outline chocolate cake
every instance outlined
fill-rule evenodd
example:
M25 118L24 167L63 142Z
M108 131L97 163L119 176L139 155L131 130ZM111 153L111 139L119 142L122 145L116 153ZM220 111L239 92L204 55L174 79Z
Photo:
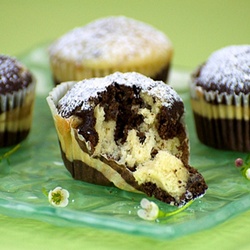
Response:
M184 106L182 100L172 88L162 82L153 80L138 73L117 73L101 78L96 78L75 82L65 82L54 88L47 99L53 116L60 144L62 156L65 165L75 179L102 185L114 185L121 189L134 192L141 192L167 203L180 206L191 200L204 195L207 186L201 174L189 165L189 145L184 120Z
M49 52L50 63L53 77L56 84L65 81L76 81L88 78L105 76L117 71L124 72L136 71L157 80L161 80L166 82L172 58L173 50L173 46L169 39L164 33L145 23L123 16L111 16L96 20L84 26L75 28L66 33L51 44Z
M27 137L29 133L32 121L33 105L34 101L35 87L35 83L34 78L29 70L23 65L14 58L4 55L0 55L0 117L1 121L0 130L0 147L10 146L19 143Z
M250 150L250 107L249 103L250 83L250 45L236 45L223 48L213 53L203 65L199 66L192 76L192 80L190 88L191 92L191 100L198 138L203 143L209 146L220 149L229 150L249 152Z

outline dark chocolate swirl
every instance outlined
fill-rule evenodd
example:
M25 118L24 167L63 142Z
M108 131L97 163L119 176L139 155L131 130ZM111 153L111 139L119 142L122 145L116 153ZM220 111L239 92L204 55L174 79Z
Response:
M32 74L19 62L14 58L4 55L0 55L0 93L3 94L12 93L21 89L24 89L32 83Z
M221 93L234 94L238 95L241 93L246 94L250 92L250 45L239 45L237 46L229 46L219 50L215 52L208 58L207 62L202 65L198 69L193 75L193 81L196 86L201 86L204 90L209 91L216 91L220 94Z

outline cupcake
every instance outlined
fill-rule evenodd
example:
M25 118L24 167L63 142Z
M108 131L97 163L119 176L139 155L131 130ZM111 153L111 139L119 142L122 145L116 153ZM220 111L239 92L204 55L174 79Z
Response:
M51 68L54 80L56 84L64 81L79 80L95 77L101 77L113 73L117 71L122 72L129 72L133 71L141 73L156 80L166 81L172 57L173 48L171 43L167 36L153 27L142 22L121 16L116 17L108 17L94 21L83 27L76 28L64 35L52 44L49 49L49 55Z
M75 179L101 185L113 185L124 190L134 192L141 192L173 205L181 206L190 200L204 195L207 188L205 181L201 174L189 165L189 146L184 119L184 106L182 100L171 87L160 81L155 81L138 73L117 73L105 77L88 79L78 82L68 82L62 83L52 90L47 99L53 116L60 144L62 158L66 167Z
M219 149L239 151L246 152L250 152L250 105L249 101L250 87L250 45L237 45L223 48L213 53L204 64L199 67L193 74L190 88L191 90L191 101L194 117L198 138L203 143L209 146Z
M35 90L35 82L34 78L28 69L14 58L4 55L0 55L0 120L1 118L0 127L0 146L5 147L17 144L25 139L28 135L31 127L32 121L33 106L34 102Z

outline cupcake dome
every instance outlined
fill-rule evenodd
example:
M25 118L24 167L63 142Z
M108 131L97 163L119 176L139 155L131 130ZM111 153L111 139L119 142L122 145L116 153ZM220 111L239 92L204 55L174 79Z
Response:
M191 100L196 126L198 136L201 142L210 146L221 149L241 151L250 151L250 120L249 102L250 84L250 45L236 45L223 48L213 53L205 63L196 70L192 77L192 82L190 87L191 93Z
M30 72L23 67L16 59L9 57L5 55L0 55L0 93L3 94L12 93L21 89L27 88L32 82L32 76Z
M231 95L235 95L248 94L250 91L250 45L244 45L242 46L230 46L222 49L212 54L208 60L199 70L196 74L193 79L196 86L201 86L203 90L210 91L208 92L214 91L220 94L225 93Z
M51 45L49 51L52 72L56 82L72 80L81 80L85 78L98 77L107 75L117 71L124 72L129 72L133 71L138 72L155 79L166 81L172 55L172 44L165 34L151 26L142 22L129 18L121 16L109 17L96 20L83 27L76 28L65 34Z

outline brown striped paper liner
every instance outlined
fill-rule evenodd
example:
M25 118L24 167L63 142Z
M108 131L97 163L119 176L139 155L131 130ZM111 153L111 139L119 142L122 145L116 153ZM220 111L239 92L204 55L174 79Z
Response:
M56 129L59 141L61 152L62 158L64 162L65 167L69 170L74 178L84 180L93 183L102 185L112 183L119 188L127 191L138 192L135 188L125 181L120 174L116 169L110 166L110 163L105 161L98 158L93 158L88 151L90 151L90 148L88 144L82 136L78 134L72 123L72 120L66 118L62 118L58 113L56 107L58 102L64 95L76 82L65 82L56 86L49 94L47 101L51 111ZM86 175L91 172L96 172L98 176L102 175L104 178L96 179L94 174L92 178ZM88 168L94 169L92 171Z
M34 82L30 84L27 88L11 93L4 94L0 94L0 111L1 109L0 118L0 146L3 147L14 145L24 140L28 136L32 123L34 105L35 95L35 87L36 83Z
M196 129L199 140L206 145L220 149L237 151L248 152L250 151L250 123L249 119L250 115L249 98L249 94L241 94L239 95L222 93L220 94L215 91L205 91L199 87L191 89L191 103L193 111Z

